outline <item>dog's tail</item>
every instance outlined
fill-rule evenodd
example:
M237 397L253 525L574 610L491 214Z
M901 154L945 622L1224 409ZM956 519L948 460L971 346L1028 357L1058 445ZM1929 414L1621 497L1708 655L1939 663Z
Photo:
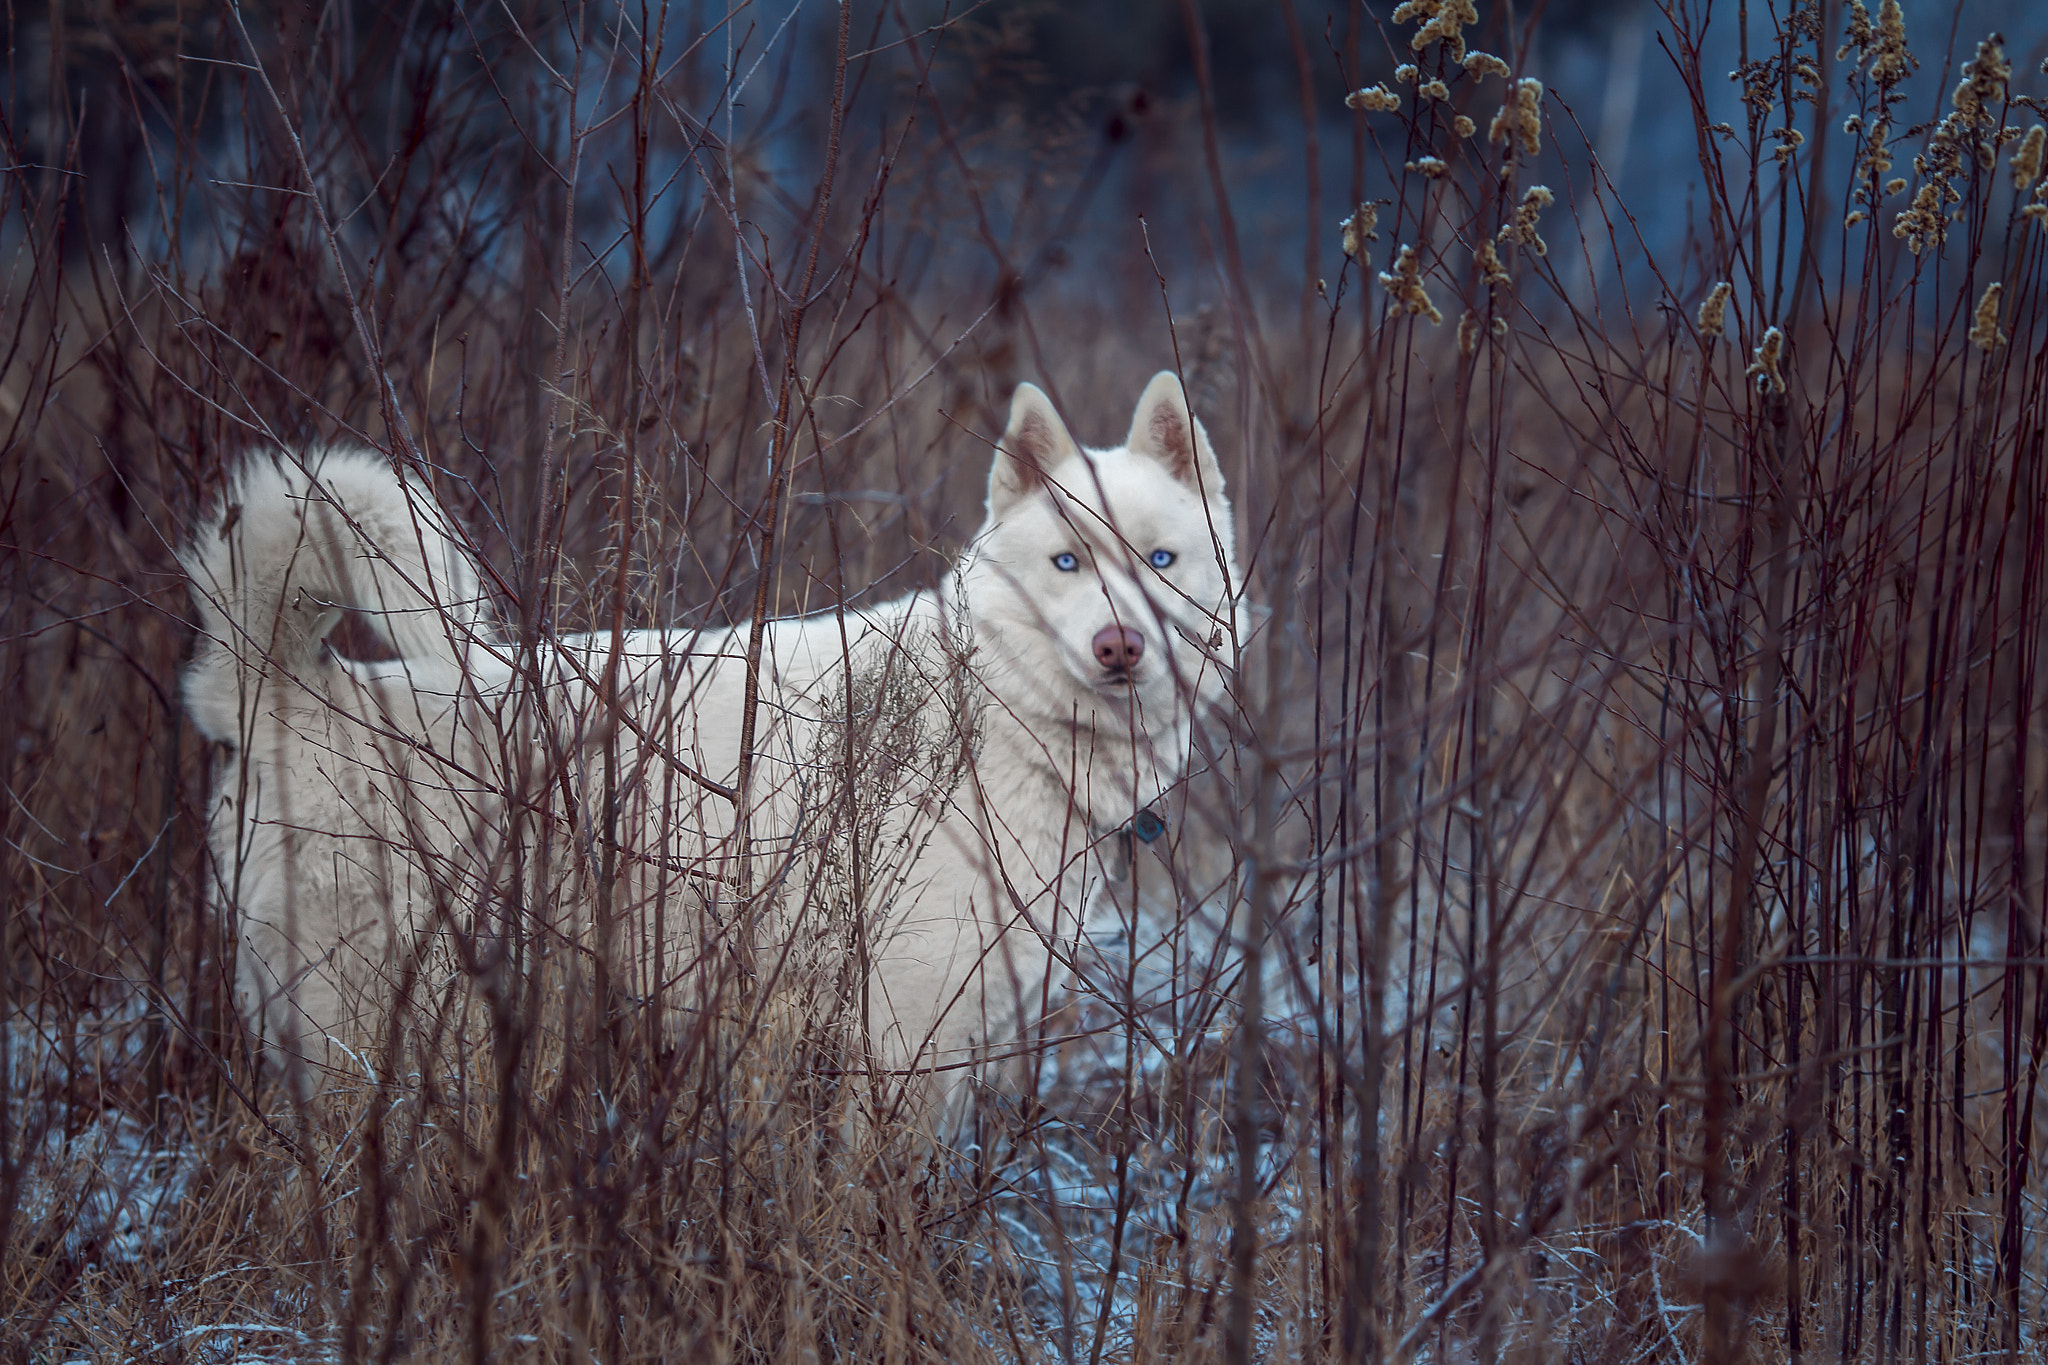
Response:
M354 614L400 661L460 665L479 618L482 598L475 570L431 493L372 451L340 450L249 459L179 557L193 588L203 627L199 653L187 675L187 703L211 738L238 743L243 701L258 682L297 688L323 665L322 646L346 614Z

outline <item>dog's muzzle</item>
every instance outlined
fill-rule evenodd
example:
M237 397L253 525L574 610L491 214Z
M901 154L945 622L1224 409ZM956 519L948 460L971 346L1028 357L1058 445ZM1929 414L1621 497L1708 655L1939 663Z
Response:
M1133 672L1143 659L1145 651L1145 639L1140 633L1126 626L1112 624L1098 631L1091 642L1094 661L1104 670L1106 681L1129 683Z

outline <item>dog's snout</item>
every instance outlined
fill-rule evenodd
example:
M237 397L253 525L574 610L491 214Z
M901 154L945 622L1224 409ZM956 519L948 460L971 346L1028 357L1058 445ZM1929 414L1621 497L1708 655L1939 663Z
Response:
M1096 661L1105 669L1123 671L1134 667L1142 658L1144 651L1144 638L1136 631L1124 626L1112 625L1099 631L1093 638L1093 651Z

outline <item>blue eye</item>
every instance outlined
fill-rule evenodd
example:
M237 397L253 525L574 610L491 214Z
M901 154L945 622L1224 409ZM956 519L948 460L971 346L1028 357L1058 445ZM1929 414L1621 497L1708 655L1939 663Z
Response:
M1073 552L1061 552L1053 557L1052 562L1057 569L1062 572L1075 572L1078 568L1078 558Z
M1176 556L1174 552L1166 549L1155 549L1149 557L1150 564L1156 569L1165 569L1175 562Z

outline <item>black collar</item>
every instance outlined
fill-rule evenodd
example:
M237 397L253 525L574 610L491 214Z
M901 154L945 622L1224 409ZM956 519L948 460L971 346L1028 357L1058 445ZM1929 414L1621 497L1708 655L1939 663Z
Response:
M1111 880L1122 881L1130 878L1133 868L1134 840L1149 845L1158 840L1167 830L1166 820L1153 807L1139 809L1132 819L1098 836L1109 842L1104 865Z

